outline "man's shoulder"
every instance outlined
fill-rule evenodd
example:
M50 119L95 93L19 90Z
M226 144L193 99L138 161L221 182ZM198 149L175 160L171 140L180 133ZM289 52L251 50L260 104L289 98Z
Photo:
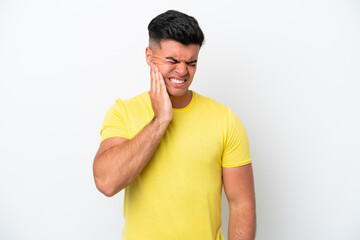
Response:
M150 97L147 91L139 94L129 98L124 98L124 100L121 98L117 98L114 103L110 110L114 114L121 117L130 119L135 118L144 117L142 116L147 115L151 116L153 114Z
M115 105L118 105L124 108L133 108L139 106L149 105L150 102L150 98L148 92L143 92L139 94L132 97L123 99L121 98L117 98L115 102L116 102Z
M208 97L203 95L196 92L197 97L199 104L203 106L204 107L208 108L210 110L215 110L225 112L229 110L229 107L216 100L211 97Z
M116 102L123 102L125 104L135 104L141 102L145 102L149 100L150 100L148 92L143 92L139 94L129 98L126 98L123 100L120 98L117 99Z

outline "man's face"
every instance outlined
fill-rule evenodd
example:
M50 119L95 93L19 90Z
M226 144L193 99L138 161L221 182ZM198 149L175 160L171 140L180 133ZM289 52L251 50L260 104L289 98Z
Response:
M184 45L176 41L172 40L162 40L160 43L161 46L155 43L150 43L150 47L146 48L146 53L147 63L149 64L152 62L156 64L159 70L163 75L167 90L170 96L179 97L185 96L188 92L188 89L192 81L195 74L199 50L201 46L193 44L189 45Z

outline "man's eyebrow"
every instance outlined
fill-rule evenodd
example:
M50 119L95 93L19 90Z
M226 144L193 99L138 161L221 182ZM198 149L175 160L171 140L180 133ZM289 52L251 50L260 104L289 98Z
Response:
M176 59L172 57L165 57L165 59L171 60L178 63L179 61Z
M197 63L197 60L193 60L185 63L189 64Z
M176 59L172 57L165 57L165 59L171 60L177 63L178 63L180 62ZM197 63L197 60L191 60L193 61L185 62L186 64L190 64Z

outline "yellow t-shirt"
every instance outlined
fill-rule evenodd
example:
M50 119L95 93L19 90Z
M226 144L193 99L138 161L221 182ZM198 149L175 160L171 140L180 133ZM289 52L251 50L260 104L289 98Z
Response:
M222 224L221 217L222 167L232 167L244 165L251 162L248 140L244 127L238 117L227 107L209 98L192 91L193 95L191 102L187 107L180 109L173 109L173 118L155 152L143 170L125 190L124 209L125 226L123 233L123 240L220 240L225 239L219 230ZM118 99L105 116L101 133L102 137L101 141L111 137L122 137L131 139L151 121L154 115L148 91L124 101Z

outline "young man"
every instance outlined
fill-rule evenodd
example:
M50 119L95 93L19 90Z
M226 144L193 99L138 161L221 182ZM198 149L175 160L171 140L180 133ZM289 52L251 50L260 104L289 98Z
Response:
M251 158L245 129L235 114L227 107L209 98L203 96L189 89L195 74L199 51L204 39L203 33L194 18L176 11L167 11L153 19L148 26L149 34L149 45L146 49L146 60L151 69L150 73L151 85L150 90L125 101L118 99L106 115L101 132L102 137L100 146L94 161L94 177L97 188L107 196L113 196L125 187L124 211L125 225L123 233L124 240L170 240L175 239L214 240L225 239L220 231L221 223L221 193L223 184L229 202L230 214L228 234L230 240L241 239L254 239L255 231L255 202Z

